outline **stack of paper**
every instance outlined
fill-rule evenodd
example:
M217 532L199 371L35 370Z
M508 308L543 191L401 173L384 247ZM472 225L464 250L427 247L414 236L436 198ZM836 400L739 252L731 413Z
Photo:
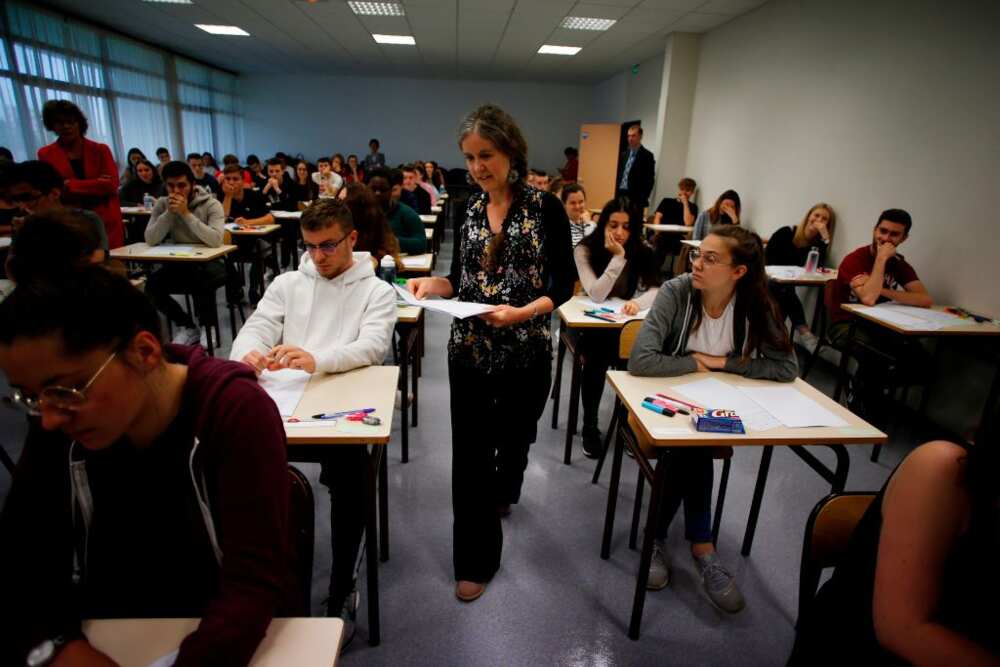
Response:
M707 378L693 382L674 386L671 392L675 391L693 402L707 409L733 409L739 416L747 430L762 431L772 429L781 425L770 413L736 387L714 378Z
M289 416L293 414L301 399L310 378L310 374L304 371L296 369L283 369L276 371L263 371L258 380L260 385L274 401L278 408L279 412L282 416Z
M785 279L793 279L797 278L804 273L803 267L796 266L776 265L766 265L766 269L767 277Z
M867 313L876 318L896 325L904 329L919 330L936 330L957 324L961 322L959 317L950 313L929 309L890 303L885 303L874 306L862 306L856 309L857 311Z
M449 299L418 299L406 289L398 285L394 285L397 293L397 298L409 305L417 306L427 310L444 313L459 319L463 319L492 311L496 306L485 304L465 302Z

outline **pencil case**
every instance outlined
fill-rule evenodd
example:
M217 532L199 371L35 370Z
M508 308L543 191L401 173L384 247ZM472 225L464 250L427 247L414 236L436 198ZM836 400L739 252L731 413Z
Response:
M696 431L705 432L728 433L745 433L745 429L741 420L735 411L724 409L707 409L702 413L695 412L691 418Z

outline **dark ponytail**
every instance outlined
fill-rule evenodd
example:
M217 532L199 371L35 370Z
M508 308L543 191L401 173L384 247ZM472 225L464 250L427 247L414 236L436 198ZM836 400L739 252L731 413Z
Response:
M83 354L104 347L123 349L138 332L147 331L162 342L162 331L159 316L151 302L124 277L113 273L100 266L94 265L54 275L45 280L37 280L18 286L0 305L0 344L8 345L17 339L36 339L54 335L61 338L66 352L71 355Z

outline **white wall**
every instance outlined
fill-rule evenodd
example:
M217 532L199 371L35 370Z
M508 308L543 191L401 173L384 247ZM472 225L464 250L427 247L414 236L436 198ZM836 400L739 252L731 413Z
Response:
M993 210L1000 166L1000 63L994 41L1000 5L992 0L942 3L931 0L773 0L759 9L703 36L687 170L700 184L705 204L729 186L740 192L749 223L764 235L799 220L810 205L822 199L832 204L840 219L833 248L837 257L868 241L879 211L891 207L906 208L914 218L914 231L902 249L938 302L956 302L1000 315L997 222Z
M521 82L491 82L320 76L288 76L250 75L239 78L245 117L246 150L263 156L279 151L305 154L310 159L335 152L366 154L368 139L377 136L391 165L418 159L433 159L447 167L464 167L456 142L456 132L461 119L478 105L489 102L498 104L516 118L529 144L529 164L553 172L564 163L563 148L578 144L579 126L589 118L592 86Z

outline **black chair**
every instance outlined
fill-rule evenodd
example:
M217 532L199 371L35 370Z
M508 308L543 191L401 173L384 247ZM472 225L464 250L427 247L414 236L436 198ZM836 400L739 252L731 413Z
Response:
M303 473L293 466L289 465L290 491L289 522L296 554L295 572L298 586L296 598L297 603L294 613L296 617L311 617L311 604L314 534L314 496L308 480Z

